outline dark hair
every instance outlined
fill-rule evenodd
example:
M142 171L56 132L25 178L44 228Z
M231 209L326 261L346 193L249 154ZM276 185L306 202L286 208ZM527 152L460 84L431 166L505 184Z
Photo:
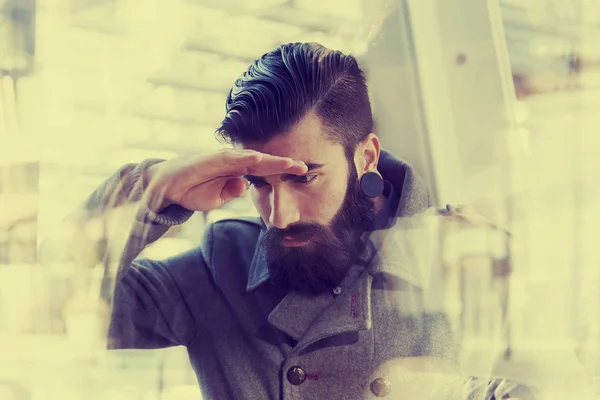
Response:
M365 78L355 58L340 51L334 51L316 43L290 43L281 46L257 59L236 81L227 98L226 105L226 115L216 133L219 138L230 144L241 144L249 142L265 143L275 136L284 133L290 129L311 111L320 117L329 139L344 146L347 155L352 154L358 143L372 131L373 125L372 113Z

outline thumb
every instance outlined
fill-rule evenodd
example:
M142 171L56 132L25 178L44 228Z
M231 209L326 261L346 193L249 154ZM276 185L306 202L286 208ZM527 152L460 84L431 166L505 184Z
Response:
M246 191L247 187L245 180L242 178L234 178L228 180L223 187L221 194L221 197L224 204L236 198L238 198L244 195Z

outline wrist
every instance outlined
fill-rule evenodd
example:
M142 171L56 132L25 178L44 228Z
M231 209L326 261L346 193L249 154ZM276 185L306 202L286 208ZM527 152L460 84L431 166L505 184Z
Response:
M169 199L166 194L167 188L165 184L163 184L159 178L160 174L159 169L161 163L156 163L149 166L144 172L143 176L145 192L145 201L148 209L156 213L160 213L175 202Z

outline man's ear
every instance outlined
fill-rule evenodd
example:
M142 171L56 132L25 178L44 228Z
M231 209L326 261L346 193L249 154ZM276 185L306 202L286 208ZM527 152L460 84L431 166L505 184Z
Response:
M381 148L379 139L374 133L370 133L359 145L355 154L355 162L357 167L357 171L360 177L367 172L377 172L377 167L379 160Z

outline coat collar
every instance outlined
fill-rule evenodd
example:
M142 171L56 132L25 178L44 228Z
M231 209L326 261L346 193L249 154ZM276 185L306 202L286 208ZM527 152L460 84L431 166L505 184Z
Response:
M388 229L374 232L369 236L369 243L365 251L365 256L372 260L369 264L369 274L376 275L382 273L398 278L420 289L426 289L429 285L431 278L432 268L439 260L440 249L439 232L440 219L436 208L431 208L425 212L411 217L396 218Z
M251 292L257 289L265 283L266 283L269 278L269 271L267 265L267 259L266 250L262 244L264 236L264 230L261 230L260 234L259 234L249 271L248 280L246 291Z

